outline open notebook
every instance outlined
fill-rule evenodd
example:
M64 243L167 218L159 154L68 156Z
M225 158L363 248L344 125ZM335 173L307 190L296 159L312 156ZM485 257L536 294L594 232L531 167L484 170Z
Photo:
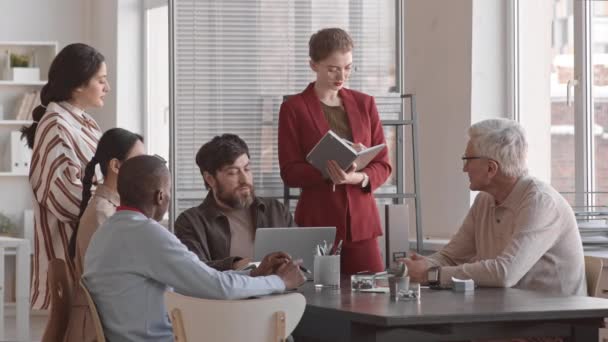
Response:
M327 171L327 162L334 159L342 169L346 171L355 162L357 166L356 172L363 169L375 158L377 154L385 148L387 144L381 144L364 149L365 150L357 151L352 147L352 142L341 138L330 129L319 141L307 155L306 160L321 172L325 178L329 178Z

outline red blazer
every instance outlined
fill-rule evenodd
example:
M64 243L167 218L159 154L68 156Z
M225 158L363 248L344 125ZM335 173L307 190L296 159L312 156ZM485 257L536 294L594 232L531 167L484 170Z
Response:
M336 238L346 240L347 227L350 229L351 241L367 240L382 235L381 224L377 207L372 192L386 181L391 172L387 149L380 152L376 157L363 171L369 176L370 184L366 190L359 185L336 185L336 191L332 193L332 183L322 177L321 173L306 161L305 157L315 145L330 128L322 110L321 104L314 90L314 83L311 83L302 93L292 96L281 105L279 119L278 147L281 176L287 186L302 189L295 213L295 221L300 226L335 226L337 230ZM341 89L339 93L348 116L352 132L353 142L370 146L385 143L383 131L375 103L374 98L368 95L348 89Z

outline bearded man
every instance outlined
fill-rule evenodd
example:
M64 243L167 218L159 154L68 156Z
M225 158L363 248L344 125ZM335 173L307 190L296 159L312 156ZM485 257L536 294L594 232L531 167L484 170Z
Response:
M196 161L204 181L205 186L209 191L203 202L198 206L184 211L175 221L175 234L189 249L208 265L219 270L239 269L248 264L253 256L255 232L256 228L294 227L295 223L291 214L279 201L255 196L248 144L235 134L225 134L215 137L201 147L196 156Z

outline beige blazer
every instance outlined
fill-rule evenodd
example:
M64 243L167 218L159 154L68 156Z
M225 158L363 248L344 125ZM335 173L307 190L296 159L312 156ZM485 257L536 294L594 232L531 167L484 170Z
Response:
M115 213L116 209L120 202L118 193L103 184L97 187L97 188L80 220L76 244L75 267L76 279L80 279L83 273L84 257L90 241L94 233L103 222ZM96 337L93 322L89 312L87 302L85 297L79 286L73 286L73 295L72 306L68 326L65 337L65 342L95 341Z

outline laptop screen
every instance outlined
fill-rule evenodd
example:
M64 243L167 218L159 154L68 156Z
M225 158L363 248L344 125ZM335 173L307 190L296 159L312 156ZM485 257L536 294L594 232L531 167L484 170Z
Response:
M273 252L282 251L288 253L294 260L299 259L303 260L302 265L312 272L313 270L315 247L319 244L327 243L330 247L334 243L336 227L293 227L289 228L257 228L254 244L254 261L261 261L265 255Z

